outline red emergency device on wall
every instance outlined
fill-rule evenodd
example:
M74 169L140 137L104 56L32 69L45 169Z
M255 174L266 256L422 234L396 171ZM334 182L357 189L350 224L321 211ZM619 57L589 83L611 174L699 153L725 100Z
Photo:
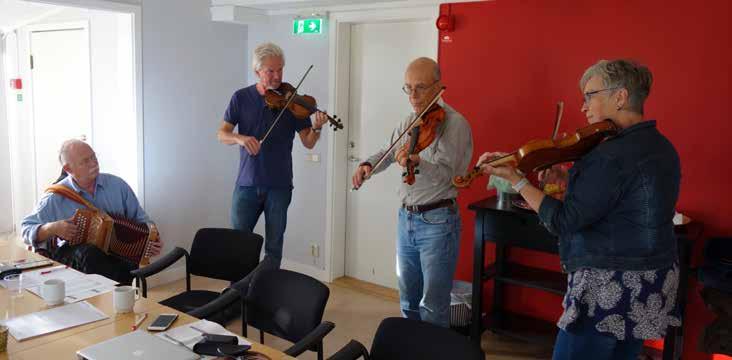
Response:
M12 89L21 90L22 88L22 79L18 78L14 79L11 79L10 82L10 86Z

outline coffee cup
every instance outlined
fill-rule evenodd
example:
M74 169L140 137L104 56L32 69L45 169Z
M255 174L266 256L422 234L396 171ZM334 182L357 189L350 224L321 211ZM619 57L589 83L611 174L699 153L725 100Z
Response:
M113 305L115 313L127 313L133 311L135 301L139 298L139 290L131 286L119 286L114 289L113 294Z
M56 305L64 303L65 293L65 284L63 280L57 279L51 279L43 282L41 286L41 297L43 298L47 305Z

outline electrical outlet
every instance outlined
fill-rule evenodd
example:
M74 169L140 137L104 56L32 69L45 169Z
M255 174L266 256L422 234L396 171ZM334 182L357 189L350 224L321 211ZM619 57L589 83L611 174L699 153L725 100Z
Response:
M316 244L311 244L311 256L314 258L318 258L319 256L319 246Z

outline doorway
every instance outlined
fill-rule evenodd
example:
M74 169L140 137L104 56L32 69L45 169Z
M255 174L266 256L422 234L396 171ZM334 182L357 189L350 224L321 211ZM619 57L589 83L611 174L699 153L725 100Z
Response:
M333 14L329 20L331 28L331 106L340 114L348 114L346 121L347 137L334 138L329 145L329 180L332 191L327 202L330 221L326 238L326 255L330 259L325 268L332 279L345 275L390 288L397 288L396 260L397 212L400 204L397 195L397 188L401 181L399 167L393 167L373 177L359 191L351 191L351 176L356 166L368 157L387 145L393 129L411 112L407 97L401 90L404 80L404 72L409 62L420 56L437 58L437 31L434 25L439 10L435 5L409 9L396 9L368 11L356 14Z

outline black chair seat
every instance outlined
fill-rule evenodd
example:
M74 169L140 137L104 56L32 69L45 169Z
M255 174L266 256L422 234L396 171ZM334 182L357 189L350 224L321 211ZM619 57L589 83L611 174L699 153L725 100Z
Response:
M161 304L175 309L182 312L187 313L204 305L212 301L218 297L220 293L212 291L202 290L193 290L184 292L171 297L159 302Z

